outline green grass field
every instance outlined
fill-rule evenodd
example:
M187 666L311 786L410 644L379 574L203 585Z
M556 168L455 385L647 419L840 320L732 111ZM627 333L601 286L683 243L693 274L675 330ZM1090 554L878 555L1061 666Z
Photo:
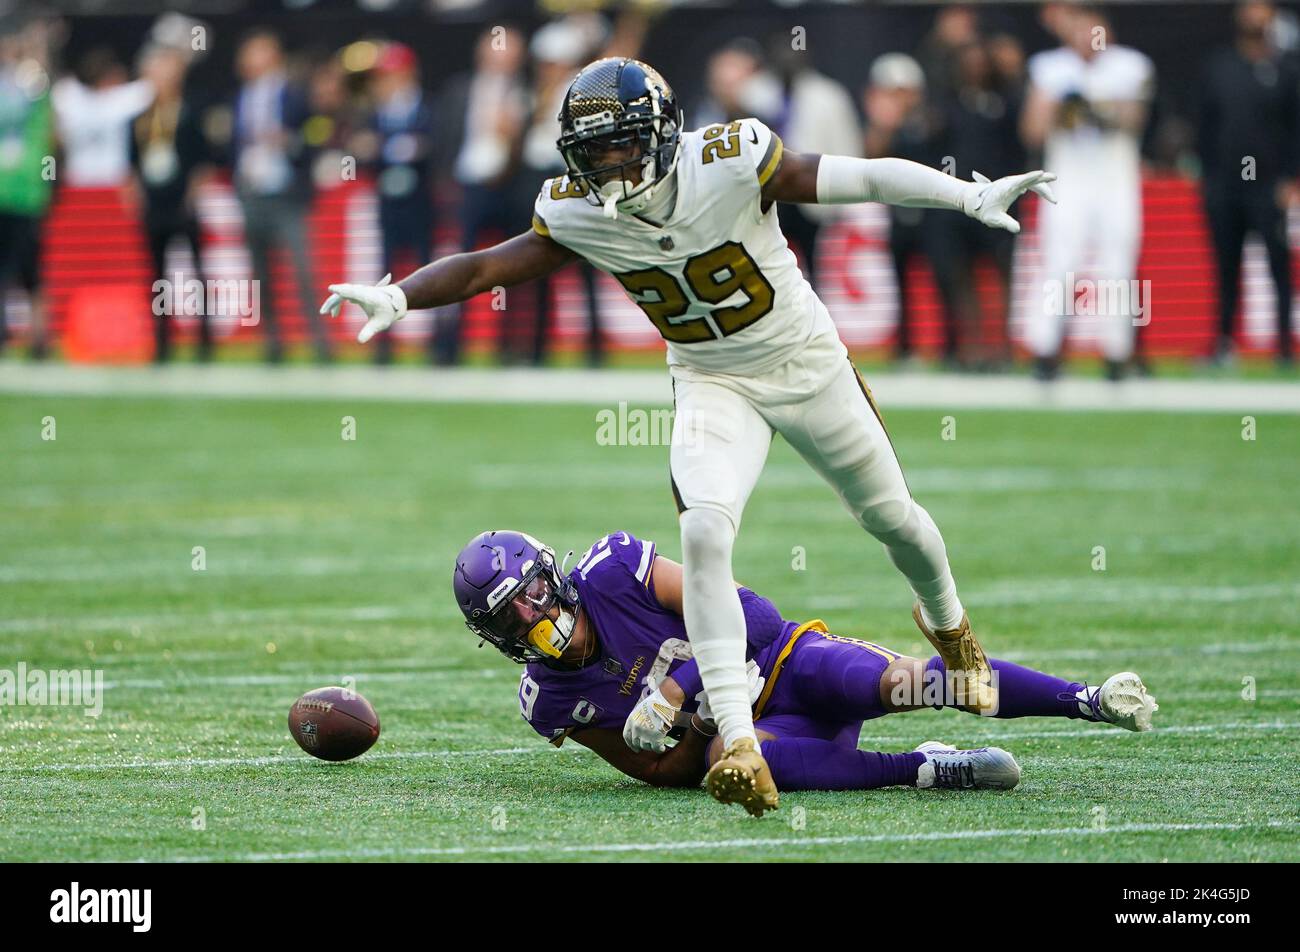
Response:
M451 558L471 535L485 528L522 527L566 551L618 527L659 541L665 555L679 554L664 448L597 446L595 408L22 397L0 398L0 668L101 668L108 685L99 719L69 707L0 707L0 860L387 859L1285 860L1300 847L1300 792L1295 767L1300 709L1300 558L1296 521L1300 418L1259 414L1257 440L1243 441L1240 414L1201 415L956 412L957 440L941 440L940 412L885 412L914 493L943 527L960 587L990 653L1092 683L1126 667L1142 673L1161 704L1157 731L1142 736L1070 720L989 721L951 711L899 715L866 724L862 746L901 751L929 738L1007 746L1024 766L1022 786L1011 793L954 793L897 789L868 793L786 793L780 811L759 821L714 804L702 791L657 791L623 778L572 743L557 751L531 732L517 713L517 668L470 638L450 597ZM921 653L906 587L875 543L859 531L825 486L778 440L738 541L736 574L795 618L824 617L834 630ZM287 708L298 693L351 676L383 717L381 741L360 760L332 766L301 754L286 731ZM356 417L356 441L340 438L345 415ZM42 418L54 417L58 439L42 440ZM206 570L192 569L195 546L205 547ZM1094 571L1095 547L1105 547L1105 571Z

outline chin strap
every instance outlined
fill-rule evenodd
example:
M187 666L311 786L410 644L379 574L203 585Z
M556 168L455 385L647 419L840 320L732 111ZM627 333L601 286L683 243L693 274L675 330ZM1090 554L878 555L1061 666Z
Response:
M611 195L604 200L603 211L605 217L611 220L617 220L618 216L617 201L617 196Z

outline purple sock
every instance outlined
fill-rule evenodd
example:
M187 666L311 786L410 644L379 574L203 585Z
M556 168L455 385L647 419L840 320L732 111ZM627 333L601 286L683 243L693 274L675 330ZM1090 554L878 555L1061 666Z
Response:
M1083 715L1075 694L1085 687L1082 683L1072 682L1006 661L990 657L989 662L996 674L999 700L996 718L1012 718L1030 716L1062 716L1070 718L1096 720L1096 717ZM926 665L926 671L946 672L944 664L940 656L933 656Z
M782 737L761 742L761 749L778 788L782 790L864 790L897 785L915 785L919 766L925 762L924 754L914 752L895 754L859 750L817 738L799 737Z

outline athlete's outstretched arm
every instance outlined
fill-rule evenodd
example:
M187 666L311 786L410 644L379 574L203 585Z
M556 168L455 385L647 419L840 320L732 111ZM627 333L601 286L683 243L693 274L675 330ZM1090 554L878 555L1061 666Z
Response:
M636 779L658 787L697 787L705 774L705 753L711 738L691 727L676 745L661 753L649 751L634 751L626 745L620 732L610 729L591 728L571 733L571 738L592 750L621 772Z
M489 289L519 284L553 272L576 257L572 251L550 238L531 230L487 249L448 256L422 267L395 285L389 284L387 277L376 285L334 284L329 286L331 294L321 307L321 313L337 316L344 302L356 303L369 319L357 337L365 343L377 332L385 330L405 315L408 309L431 308L462 301Z
M663 556L656 555L653 564L652 574L656 599L661 606L679 616L683 615L682 591L683 587L683 568L681 564ZM741 582L735 582L737 588L744 588Z
M763 187L763 202L838 204L873 202L906 206L948 209L962 212L988 226L1018 232L1021 226L1006 211L1026 191L1033 191L1049 201L1056 202L1048 184L1057 178L1051 172L1035 171L991 181L976 172L974 182L966 182L919 163L897 158L864 159L842 156L801 155L785 151L780 166Z

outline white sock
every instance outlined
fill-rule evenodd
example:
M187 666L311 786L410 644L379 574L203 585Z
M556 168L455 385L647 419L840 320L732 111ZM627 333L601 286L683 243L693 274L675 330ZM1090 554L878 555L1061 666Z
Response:
M949 573L945 586L941 580L926 591L914 583L912 587L920 605L922 618L931 630L950 630L958 627L965 613L964 608L957 595L955 583Z
M746 635L744 615L732 575L731 558L735 530L729 518L711 509L688 509L680 517L683 557L683 611L688 635L701 678L725 748L742 738L757 739L754 729L745 667Z

